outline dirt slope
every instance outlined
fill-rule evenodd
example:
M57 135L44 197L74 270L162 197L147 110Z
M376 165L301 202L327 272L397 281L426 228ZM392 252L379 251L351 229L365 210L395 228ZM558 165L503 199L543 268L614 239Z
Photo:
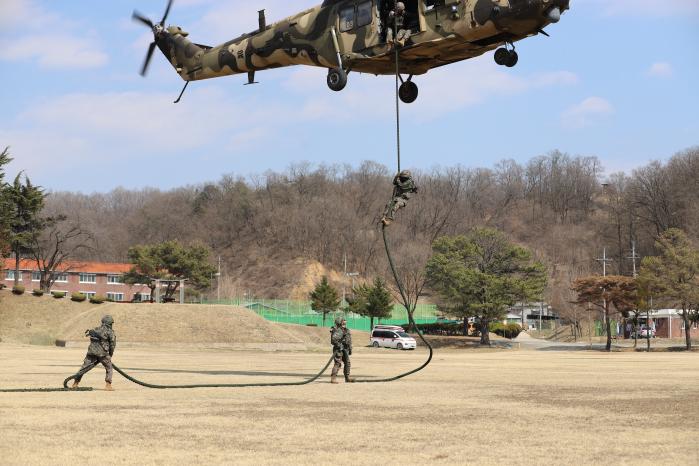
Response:
M98 326L102 315L111 314L115 320L114 326L120 342L167 344L289 344L305 346L323 346L328 344L328 329L272 323L245 308L231 306L166 304L162 305L105 303L101 305L94 305L86 302L76 303L66 299L57 300L51 297L16 296L0 291L0 337L3 341L36 344L52 344L57 339L85 343L84 330Z

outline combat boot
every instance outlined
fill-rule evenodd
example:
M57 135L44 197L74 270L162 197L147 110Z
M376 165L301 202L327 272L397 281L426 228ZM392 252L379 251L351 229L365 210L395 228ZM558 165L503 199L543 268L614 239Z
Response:
M335 376L331 376L331 378L330 383L333 384L338 384L339 382L337 381L337 377Z
M105 387L105 391L114 391L113 387L112 389L112 384L110 382L106 382Z
M346 377L345 380L346 383L353 383L357 380L356 379L348 377Z

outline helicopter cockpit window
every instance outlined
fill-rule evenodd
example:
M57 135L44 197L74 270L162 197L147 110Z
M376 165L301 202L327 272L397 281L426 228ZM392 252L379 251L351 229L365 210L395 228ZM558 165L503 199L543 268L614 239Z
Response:
M356 26L359 27L365 26L372 23L372 1L367 1L357 5L357 22Z
M345 32L349 31L354 28L355 10L354 5L344 7L339 11L340 25L340 32Z

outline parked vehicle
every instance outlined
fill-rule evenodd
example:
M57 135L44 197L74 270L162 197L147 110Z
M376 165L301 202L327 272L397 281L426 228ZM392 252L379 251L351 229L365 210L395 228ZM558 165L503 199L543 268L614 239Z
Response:
M381 347L394 348L404 350L414 350L416 347L416 340L405 332L403 328L398 326L376 325L372 331L370 341L371 345L376 348Z
M642 324L638 330L638 334L639 338L648 338L650 331L650 335L651 339L656 337L656 333L655 329L648 326L644 324ZM635 338L635 335L632 331L631 336L631 338Z

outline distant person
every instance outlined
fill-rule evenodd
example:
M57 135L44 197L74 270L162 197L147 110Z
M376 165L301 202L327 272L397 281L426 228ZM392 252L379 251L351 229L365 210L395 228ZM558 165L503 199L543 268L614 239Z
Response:
M410 171L404 170L397 174L394 178L393 183L394 187L391 201L387 204L381 221L385 225L389 225L394 219L395 213L401 208L405 207L412 194L417 193L418 189L414 182Z
M116 345L116 336L112 328L114 321L111 315L105 315L101 320L101 326L94 329L85 331L85 336L89 336L90 340L90 344L85 358L81 368L72 385L71 388L77 388L83 376L100 362L105 368L106 372L105 383L106 381L105 390L112 391L112 383L113 371L111 357L113 356Z
M331 330L331 342L333 349L334 364L331 375L331 384L337 384L337 375L341 366L344 365L343 372L344 372L345 382L350 383L354 382L354 379L350 378L351 365L349 356L352 354L352 342L351 333L346 324L346 319L338 316L335 320L335 325Z

